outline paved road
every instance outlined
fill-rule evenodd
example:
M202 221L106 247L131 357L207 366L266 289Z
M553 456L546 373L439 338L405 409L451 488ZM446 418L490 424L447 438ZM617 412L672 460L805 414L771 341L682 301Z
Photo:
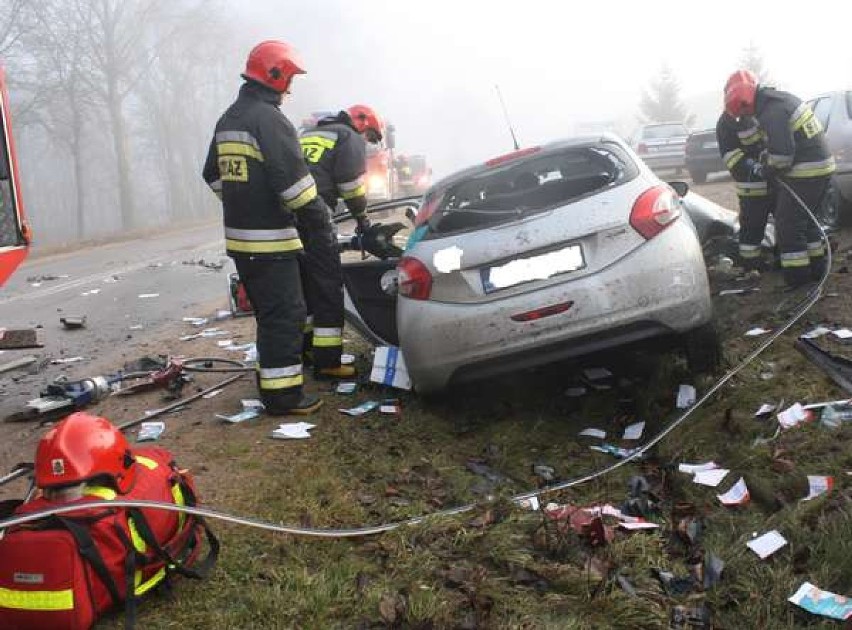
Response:
M27 354L50 358L84 356L89 363L129 342L127 337L138 337L187 315L194 315L218 299L223 307L226 302L226 272L233 267L224 254L221 225L212 225L136 240L84 249L71 253L28 260L0 291L0 327L15 328L43 326L46 345L42 351L8 351L0 355L0 364ZM49 366L36 375L23 376L27 372L20 370L0 375L0 417L4 416L38 393L38 388L66 371L90 376L82 363L65 366ZM63 329L59 320L62 315L87 317L87 327L82 330L70 331ZM210 262L225 262L225 268L218 273L194 264L182 264L201 259ZM68 276L39 283L33 280L40 276ZM156 297L139 298L143 294L160 294Z

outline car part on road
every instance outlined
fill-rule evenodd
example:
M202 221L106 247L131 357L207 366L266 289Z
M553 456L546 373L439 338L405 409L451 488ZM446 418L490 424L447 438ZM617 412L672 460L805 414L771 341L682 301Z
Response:
M44 347L43 331L40 327L35 329L0 329L0 350L8 350L38 348Z
M813 340L800 337L793 346L813 363L822 370L843 390L852 395L852 361L843 357L837 356L822 349Z
M0 365L0 374L19 368L28 366L36 362L37 358L34 356L25 356Z

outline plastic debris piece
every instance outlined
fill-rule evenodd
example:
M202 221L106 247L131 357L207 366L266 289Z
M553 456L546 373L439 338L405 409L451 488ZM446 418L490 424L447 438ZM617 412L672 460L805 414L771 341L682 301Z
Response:
M80 356L70 357L57 359L53 359L49 362L53 365L57 365L73 363L80 362L85 360L85 358Z
M679 472L690 474L695 474L701 472L713 470L719 468L716 463L712 461L701 464L687 464L681 463L678 467Z
M223 389L218 389L207 393L202 396L203 399L211 399L218 395L222 393Z
M137 325L131 325L129 328L129 330L141 330L145 327L144 326L140 324L135 324Z
M638 448L630 449L614 446L616 445L605 443L601 445L594 445L590 446L590 449L600 452L610 454L620 459L628 458L641 449Z
M587 392L587 388L580 386L571 387L566 390L565 393L566 396L575 398L584 396Z
M636 530L658 529L661 526L659 524L647 521L640 521L638 522L623 522L619 523L619 527L631 531Z
M644 431L645 425L645 421L629 424L624 430L623 439L626 440L637 440L641 438Z
M845 328L840 329L831 331L832 335L839 339L844 340L852 338L852 330Z
M92 289L90 290L80 294L82 296L97 295L102 290L98 289Z
M205 317L183 317L182 321L190 324L193 326L202 326L207 324L209 320Z
M380 403L376 401L367 401L355 407L348 409L339 409L340 412L353 417L357 417L365 414L379 407Z
M833 332L830 329L823 326L819 326L801 335L800 334L800 338L807 339L814 339L822 336L831 332Z
M771 330L760 327L756 327L747 331L744 335L748 337L759 336L769 333Z
M297 423L284 423L279 425L279 427L273 430L270 437L277 439L306 439L311 437L310 430L317 426L312 424L303 422Z
M146 299L157 298L161 295L158 293L146 293L142 294L139 294L138 297L140 299Z
M354 364L355 360L355 356L351 354L349 354L343 353L345 354L341 354L341 365L349 365Z
M777 408L776 405L771 404L767 403L763 403L759 409L755 412L754 416L758 417L767 415L773 412Z
M60 323L67 329L77 329L84 328L87 320L86 316L65 316L60 318Z
M763 560L788 544L786 540L777 530L773 530L761 536L754 538L745 544Z
M398 400L385 400L380 404L379 408L379 412L383 414L390 415L399 415L401 412L401 407Z
M218 310L215 316L216 321L233 318L233 314L228 310Z
M852 619L852 599L822 590L809 582L805 582L800 587L788 600L792 603L814 614L838 620L845 620Z
M412 385L402 352L399 348L391 346L376 347L372 370L370 376L371 381L399 389L410 390Z
M605 439L607 434L606 431L600 429L594 428L586 428L577 435L596 438L601 439Z
M807 477L809 485L809 494L800 501L809 501L824 494L831 492L834 484L834 479L830 476L816 476L808 475Z
M729 473L731 470L718 468L713 470L697 472L693 479L694 483L711 487L717 487Z
M335 392L338 394L349 395L354 394L357 390L357 382L342 382L337 385Z
M232 344L233 346L233 341L232 339L229 339L225 340L218 340L217 342L217 346L221 348L229 348Z
M749 287L751 288L732 289L728 289L720 291L718 295L720 296L733 295L739 295L754 292L760 291L760 287Z
M150 441L154 441L158 439L165 430L166 426L164 422L151 421L141 422L137 437L137 442Z
M231 415L217 414L214 416L217 418L233 424L239 423L257 418L261 415L261 410L256 408L252 408L250 409L246 409L236 414Z
M264 410L265 408L264 404L258 399L241 399L241 405L244 410L255 409L260 410Z
M722 504L727 506L740 505L746 505L750 500L750 495L744 479L740 478L734 486L725 493L717 496L717 497Z
M526 509L532 511L540 511L540 502L538 496L533 496L526 499L521 499L515 502L517 505L523 509Z
M783 429L790 429L802 423L812 421L815 416L813 411L804 409L800 402L795 404L777 414L777 418L780 424Z
M695 404L697 397L697 393L694 386L687 384L680 384L677 396L676 405L678 409L686 409Z

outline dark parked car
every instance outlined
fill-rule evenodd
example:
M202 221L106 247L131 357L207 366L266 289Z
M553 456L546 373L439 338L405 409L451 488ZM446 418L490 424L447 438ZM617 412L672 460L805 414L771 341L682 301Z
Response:
M700 184L706 182L709 173L727 170L720 154L715 129L709 129L691 133L687 139L685 150L685 163L690 176L694 182Z
M824 127L827 141L837 163L837 168L820 211L823 222L826 226L836 228L848 221L852 206L852 91L837 91L818 96L808 102Z

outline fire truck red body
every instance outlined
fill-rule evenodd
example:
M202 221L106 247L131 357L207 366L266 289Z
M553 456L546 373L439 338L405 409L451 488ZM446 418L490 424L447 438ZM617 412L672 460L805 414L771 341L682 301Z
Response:
M2 126L0 153L0 287L23 261L28 253L30 240L29 229L25 221L21 195L21 183L19 178L16 154L12 134L9 101L4 70L0 66L0 122Z

